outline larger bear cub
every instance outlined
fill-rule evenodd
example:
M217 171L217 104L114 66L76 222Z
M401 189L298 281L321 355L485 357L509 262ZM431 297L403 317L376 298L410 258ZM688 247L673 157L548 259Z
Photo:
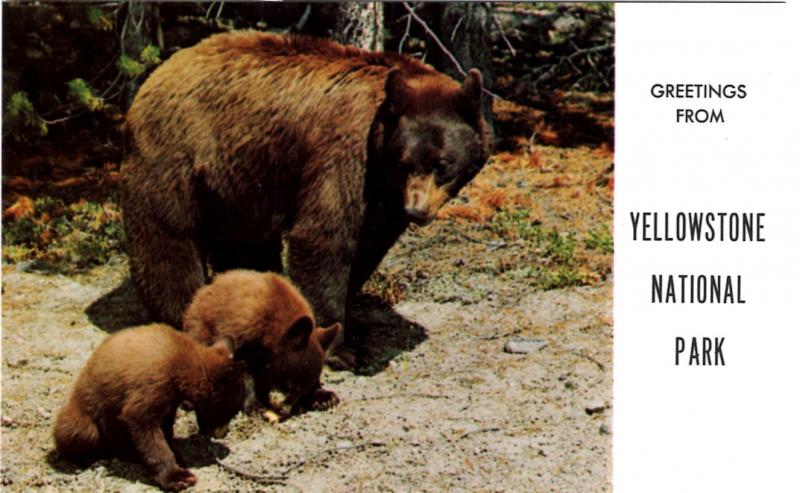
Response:
M322 388L320 381L325 352L336 338L341 326L337 323L327 328L317 327L311 307L308 302L289 280L275 273L263 273L247 270L232 270L216 276L212 283L199 289L185 313L183 328L190 336L205 344L210 345L229 337L237 348L236 358L246 362L254 385L255 397L280 417L288 417L299 399L316 409L326 409L338 403L337 394Z
M177 325L194 292L207 281L207 263L217 272L235 268L281 271L282 239L288 244L288 274L311 302L322 326L343 320L348 327L348 302L370 276L393 243L411 222L424 224L479 171L489 157L490 133L481 115L482 81L479 71L472 69L461 85L417 60L397 54L368 52L319 39L281 36L251 31L215 35L193 47L179 51L154 72L142 86L126 118L132 150L124 166L123 206L132 277L154 319ZM336 366L351 366L354 354L340 349L329 362Z

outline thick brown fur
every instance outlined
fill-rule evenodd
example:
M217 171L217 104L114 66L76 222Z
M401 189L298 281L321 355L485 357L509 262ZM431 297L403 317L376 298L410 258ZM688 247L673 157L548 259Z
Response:
M240 410L244 397L243 364L233 361L233 348L229 339L208 347L166 325L153 324L120 331L108 337L94 352L80 374L66 404L57 415L54 432L57 450L66 459L82 463L104 456L113 455L140 460L148 467L157 485L167 490L179 490L195 484L196 478L189 470L179 466L169 444L176 412L181 402L188 401L194 406L201 431L209 432L224 426Z
M272 273L263 273L247 270L231 270L217 276L212 283L199 289L184 316L184 330L193 337L205 344L211 344L225 337L233 339L238 350L237 357L246 361L255 381L256 397L265 405L285 418L299 399L307 396L311 407L321 409L335 405L339 400L333 392L322 389L320 379L326 351L338 336L341 326L339 322L328 328L317 328L311 306L296 287L285 277Z
M126 118L132 150L125 162L123 204L131 274L153 318L176 325L196 290L206 282L208 261L216 272L240 267L281 272L281 240L288 242L288 274L310 300L323 326L340 320L349 325L347 305L410 222L427 223L439 207L477 173L488 157L491 136L480 112L482 85L480 73L472 69L462 85L417 60L395 54L368 52L323 40L246 31L215 35L191 48L179 51L154 72L142 86ZM330 362L346 366L352 363L352 353L342 352ZM433 183L412 177L433 177L436 187L415 188L414 183Z

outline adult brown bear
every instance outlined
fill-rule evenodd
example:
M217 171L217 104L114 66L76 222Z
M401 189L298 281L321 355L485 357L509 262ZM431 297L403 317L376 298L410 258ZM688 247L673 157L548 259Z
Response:
M473 68L462 85L415 59L395 54L369 52L319 39L247 31L215 35L193 47L177 52L148 78L141 88L126 118L132 150L124 165L123 209L132 277L153 318L179 326L182 314L195 291L207 281L207 260L216 272L236 268L281 271L282 238L288 243L288 274L314 306L320 325L347 320L347 302L360 288L410 222L425 223L480 170L488 158L491 136L481 113L482 82L480 73ZM351 366L354 354L341 348L328 361L335 366Z

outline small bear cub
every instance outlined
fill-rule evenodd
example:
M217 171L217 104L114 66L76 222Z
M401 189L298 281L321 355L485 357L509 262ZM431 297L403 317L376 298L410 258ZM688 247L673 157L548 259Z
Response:
M309 302L289 280L281 275L247 270L231 270L216 276L212 283L199 289L184 315L184 330L203 344L212 344L226 336L232 338L237 348L236 359L244 360L252 377L252 391L259 402L269 409L263 414L266 419L273 421L289 417L297 403L315 410L332 408L340 401L335 393L321 387L320 379L326 351L340 335L341 326L338 322L327 328L318 328ZM250 395L245 409L252 409L254 400Z
M196 484L196 478L192 472L178 465L170 445L177 408L184 401L191 403L201 432L219 437L226 432L227 424L241 409L245 395L243 376L245 365L233 359L234 349L232 339L224 338L211 346L205 346L183 333L165 325L153 324L119 331L105 339L94 352L78 377L68 401L57 415L54 433L57 451L66 459L85 464L104 456L112 455L126 459L142 461L148 468L156 484L166 490L180 490Z

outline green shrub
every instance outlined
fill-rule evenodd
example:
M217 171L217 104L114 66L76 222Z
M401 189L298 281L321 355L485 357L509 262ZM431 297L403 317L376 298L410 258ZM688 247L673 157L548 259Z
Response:
M76 78L67 83L69 96L73 101L90 110L92 112L102 110L105 106L104 100L100 97L95 95L90 86L81 78Z
M160 52L159 48L149 43L142 51L140 55L140 61L146 66L152 66L161 63Z
M127 77L131 79L135 78L145 72L145 66L138 61L126 55L121 55L117 62L117 66L122 73Z
M4 132L17 142L23 142L36 143L40 138L45 136L48 132L47 126L42 118L38 116L26 92L22 91L18 91L11 95L5 108L3 119Z
M28 260L34 260L40 268L60 272L70 272L106 263L114 256L122 253L124 236L120 213L116 204L109 202L102 204L83 200L67 205L62 200L49 197L41 197L34 200L34 212L27 216L5 221L3 229L3 260L12 263Z
M610 231L610 229L606 223L597 228L589 231L585 240L585 245L587 249L598 250L604 253L613 253L614 248L613 245L613 235Z

